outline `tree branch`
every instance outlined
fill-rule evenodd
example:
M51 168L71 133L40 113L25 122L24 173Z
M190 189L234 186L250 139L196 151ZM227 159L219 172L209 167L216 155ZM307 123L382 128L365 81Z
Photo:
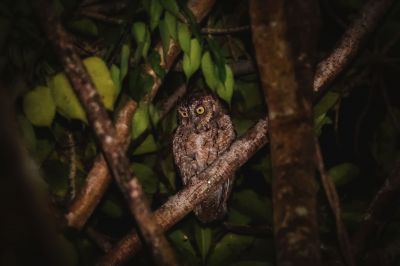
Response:
M161 227L164 232L181 219L218 187L219 184L223 182L239 168L258 150L267 143L267 138L268 124L266 120L261 120L243 136L235 141L228 150L224 153L211 165L201 173L197 181L185 187L172 197L155 212L156 221ZM100 265L120 265L127 261L130 257L135 255L141 246L140 240L136 232L132 231L116 244L99 262Z
M160 265L176 265L176 261L173 255L172 250L155 221L149 205L137 177L131 178L131 174L129 168L129 162L116 136L116 132L92 81L77 53L68 35L64 29L52 6L52 1L46 0L40 0L33 3L36 13L49 40L53 46L64 68L66 75L71 83L73 89L86 112L90 126L92 127L101 147L103 154L114 177L127 200L131 211L135 218L140 228L145 240L150 247L155 262Z
M369 35L376 27L394 0L369 0L362 8L357 18L353 22L343 35L336 47L329 55L329 56L318 64L315 75L314 84L314 91L321 95L328 86L345 69L354 58L361 48Z
M77 229L82 229L88 219L103 196L111 180L111 176L108 169L107 164L103 156L99 155L95 160L94 164L86 178L86 181L84 185L72 202L66 215L65 215L68 225ZM132 122L132 118L137 106L136 102L132 100L128 100L127 102L119 112L116 123L116 128L117 138L123 150L126 151L129 145Z
M314 158L315 151L313 122L312 117L312 85L315 61L314 57L317 41L319 18L319 13L317 1L311 0L294 0L289 2L270 0L251 0L250 5L250 13L252 28L253 43L255 48L260 78L269 112L272 168L273 178L272 189L274 216L274 231L278 265L320 265L320 249L316 207L317 203L317 189Z

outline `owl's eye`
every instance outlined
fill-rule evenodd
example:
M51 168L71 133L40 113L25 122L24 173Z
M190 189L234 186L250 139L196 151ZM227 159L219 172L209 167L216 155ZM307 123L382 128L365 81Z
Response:
M200 106L196 108L196 113L201 115L202 114L203 114L205 110L203 106Z
M183 117L188 117L188 112L186 111L179 111L180 115Z

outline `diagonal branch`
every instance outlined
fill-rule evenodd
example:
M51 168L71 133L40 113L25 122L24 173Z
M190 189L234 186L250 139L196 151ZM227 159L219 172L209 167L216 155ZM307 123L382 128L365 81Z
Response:
M332 52L322 61L318 64L315 75L314 84L314 91L321 95L324 91L333 80L337 78L355 57L365 42L367 38L375 29L390 6L393 2L393 0L369 0L362 8L358 16L348 28Z
M131 211L138 223L145 240L150 247L153 257L157 264L162 265L176 265L175 259L171 248L154 219L148 203L137 177L131 178L131 174L129 168L129 162L116 136L116 132L92 81L81 61L68 35L64 29L59 18L52 7L52 1L48 0L34 1L35 12L41 23L43 28L55 50L64 68L66 74L87 115L89 123L93 129L98 140L104 156L112 173L128 202Z
M94 164L86 178L85 184L74 199L69 207L68 213L65 215L68 225L78 229L82 229L88 219L100 201L111 181L111 176L108 169L107 164L103 156L99 155L95 160ZM118 141L125 152L129 146L132 118L137 106L136 102L132 100L128 100L118 114L116 125L116 132Z
M239 168L258 150L267 143L267 138L268 124L266 120L261 120L243 136L235 141L228 150L224 153L211 165L200 174L202 177L197 181L186 187L173 196L155 212L155 217L164 232L186 215L198 204L217 188L219 184L223 182ZM133 231L117 243L99 262L100 265L118 265L122 264L137 253L141 246L140 240L137 233Z

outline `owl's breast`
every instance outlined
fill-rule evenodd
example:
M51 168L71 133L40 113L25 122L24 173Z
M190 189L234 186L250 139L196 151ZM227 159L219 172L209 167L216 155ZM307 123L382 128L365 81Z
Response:
M214 143L215 137L215 130L212 129L198 133L194 133L190 134L188 141L186 143L186 149L188 153L192 155L198 166L198 171L205 169L215 158L214 154L217 148Z

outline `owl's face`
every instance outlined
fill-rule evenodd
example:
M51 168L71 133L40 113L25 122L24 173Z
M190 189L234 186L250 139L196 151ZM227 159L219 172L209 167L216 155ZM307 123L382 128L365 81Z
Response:
M197 131L206 130L210 127L210 123L215 117L219 111L219 101L211 95L196 94L188 96L179 102L177 111L178 113L178 124L185 126L193 126Z

